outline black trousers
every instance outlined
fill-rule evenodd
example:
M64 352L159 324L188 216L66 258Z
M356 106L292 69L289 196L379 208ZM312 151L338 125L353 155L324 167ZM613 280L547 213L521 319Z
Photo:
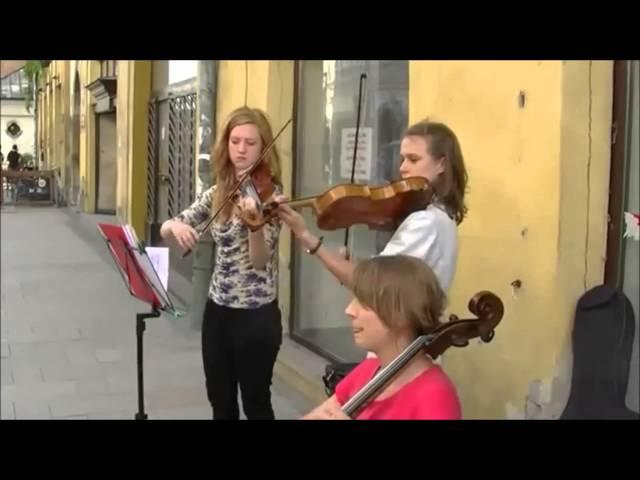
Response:
M276 300L256 309L238 309L221 306L209 299L205 308L202 330L202 347L204 368L208 398L213 408L213 419L239 420L238 391L238 383L240 387L243 409L247 419L275 419L271 401L271 385L273 369L282 340L281 313Z

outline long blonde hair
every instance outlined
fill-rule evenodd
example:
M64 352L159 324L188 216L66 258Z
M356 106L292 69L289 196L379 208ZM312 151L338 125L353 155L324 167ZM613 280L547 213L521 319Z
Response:
M237 182L233 165L230 159L228 145L231 132L237 126L248 124L252 124L257 127L261 142L261 153L273 141L273 133L269 120L265 112L259 109L243 106L232 111L226 119L221 133L212 151L212 166L216 187L212 204L211 215L218 209ZM261 161L266 163L270 168L273 182L281 186L281 172L280 157L275 144ZM232 216L233 203L229 202L216 221L220 223L226 223Z

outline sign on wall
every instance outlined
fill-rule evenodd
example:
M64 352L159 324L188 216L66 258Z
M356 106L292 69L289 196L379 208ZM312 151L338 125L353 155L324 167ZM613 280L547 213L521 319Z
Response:
M371 178L372 142L372 127L360 127L358 134L358 147L356 155L355 181L360 182L368 182ZM353 163L353 155L355 144L356 128L343 128L341 142L341 177L350 182Z

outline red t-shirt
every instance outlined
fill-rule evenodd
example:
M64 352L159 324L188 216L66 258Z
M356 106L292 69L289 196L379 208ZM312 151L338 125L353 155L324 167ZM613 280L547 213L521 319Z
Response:
M461 406L454 385L439 365L433 365L410 381L389 397L379 400L373 399L363 408L356 419L360 420L461 420ZM338 401L342 406L365 385L374 376L380 365L378 358L368 358L361 363L342 380L337 386L335 392Z

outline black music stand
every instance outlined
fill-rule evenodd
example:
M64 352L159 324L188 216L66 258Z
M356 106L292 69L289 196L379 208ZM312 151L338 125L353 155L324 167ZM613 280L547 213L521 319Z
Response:
M151 312L136 313L137 368L138 408L134 418L138 420L145 420L149 417L144 410L143 342L143 334L146 328L145 319L160 317L162 310L177 316L182 316L175 309L170 298L148 256L143 242L138 241L133 230L128 226L99 223L98 228L105 240L109 250L128 290L131 295L151 306Z

